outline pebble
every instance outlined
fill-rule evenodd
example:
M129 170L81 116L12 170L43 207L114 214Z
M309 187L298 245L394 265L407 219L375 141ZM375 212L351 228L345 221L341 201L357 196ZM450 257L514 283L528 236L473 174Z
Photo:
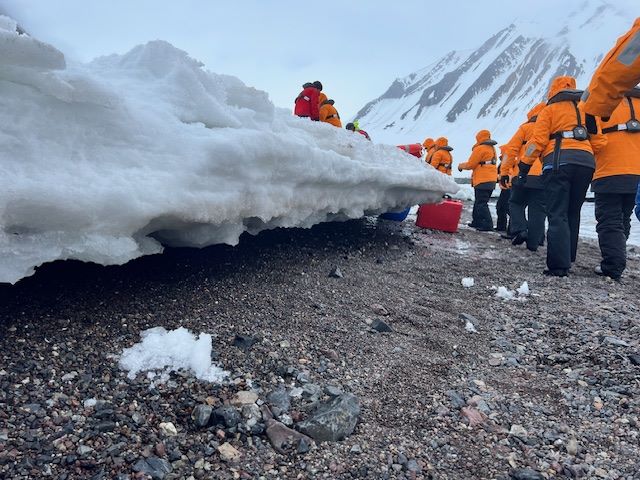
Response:
M159 424L159 429L160 431L163 435L168 437L175 436L178 434L177 429L173 423L171 422L163 422Z
M353 433L360 414L360 403L356 396L349 394L343 394L319 405L309 418L299 423L297 427L300 431L317 441L340 441Z
M259 397L257 393L250 391L240 391L230 401L231 405L239 407L240 406L253 404L257 401Z
M378 332L383 333L393 332L393 330L388 324L383 321L379 319L375 319L372 321L371 328L372 328Z
M225 443L217 447L221 460L227 462L233 462L238 461L241 457L240 452L233 446L229 443Z
M211 416L213 412L213 408L209 405L204 405L202 404L195 407L192 412L191 417L197 427L202 428L207 427L209 423Z
M336 267L333 267L329 274L329 277L334 278L343 278L343 275L339 267L338 266L334 266Z

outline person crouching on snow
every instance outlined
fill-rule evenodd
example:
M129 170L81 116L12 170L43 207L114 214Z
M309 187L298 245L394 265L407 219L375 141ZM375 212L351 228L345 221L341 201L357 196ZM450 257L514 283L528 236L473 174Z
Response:
M339 114L334 106L334 100L330 99L324 101L320 107L320 112L319 117L321 122L328 123L338 128L342 128L342 125Z
M365 131L359 128L359 125L357 119L355 122L351 123L351 122L347 124L345 128L353 132L357 132L364 136L367 139L371 141L369 134Z
M475 193L475 198L472 216L472 222L468 225L480 231L493 231L493 221L488 204L496 184L498 175L497 168L497 156L495 148L497 142L491 139L491 133L487 130L481 130L476 136L476 143L472 149L472 153L468 161L459 165L457 169L461 172L464 170L472 170L472 183Z

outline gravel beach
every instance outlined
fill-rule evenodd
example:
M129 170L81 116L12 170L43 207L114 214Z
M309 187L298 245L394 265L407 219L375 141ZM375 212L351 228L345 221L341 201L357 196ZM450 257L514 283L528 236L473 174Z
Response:
M418 229L411 223L365 220L320 225L308 230L279 230L244 238L238 247L217 246L201 250L175 249L115 268L61 261L40 268L37 274L13 286L0 286L0 478L13 479L209 479L313 479L534 479L559 478L640 479L640 302L638 298L639 251L630 248L628 270L620 284L591 274L600 257L596 243L584 241L569 279L543 277L545 248L533 255L492 233L482 234L466 228L454 235ZM221 384L206 383L187 372L173 372L163 384L142 374L131 380L119 366L117 356L140 339L140 331L158 326L212 334L213 362L230 373ZM509 289L510 301L496 296L498 286ZM464 277L474 277L473 287L462 287ZM515 292L526 281L529 294Z

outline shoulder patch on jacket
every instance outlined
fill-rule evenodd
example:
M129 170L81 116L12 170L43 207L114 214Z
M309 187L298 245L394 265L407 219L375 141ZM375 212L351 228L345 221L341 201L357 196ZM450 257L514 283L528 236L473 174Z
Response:
M640 31L638 31L629 41L624 49L617 58L619 62L626 66L630 66L637 61L640 56Z

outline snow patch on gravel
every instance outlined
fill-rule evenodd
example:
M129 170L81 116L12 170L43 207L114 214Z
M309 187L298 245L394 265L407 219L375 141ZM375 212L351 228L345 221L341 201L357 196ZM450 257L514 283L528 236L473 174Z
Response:
M496 290L495 296L502 299L506 301L512 300L525 301L527 296L531 294L528 284L525 280L516 290L507 289L509 288L502 286L497 287L493 286L492 289Z
M474 286L475 284L474 278L468 277L464 277L461 282L462 286L466 288L470 288Z
M122 369L128 371L128 378L134 379L139 372L148 372L147 377L155 380L160 372L159 382L168 379L168 373L172 371L183 370L190 371L200 380L216 383L221 382L229 373L212 364L211 360L212 346L212 338L210 334L202 333L197 337L188 330L182 327L169 331L162 327L156 327L140 332L141 341L129 348L125 348L120 358L119 364Z

